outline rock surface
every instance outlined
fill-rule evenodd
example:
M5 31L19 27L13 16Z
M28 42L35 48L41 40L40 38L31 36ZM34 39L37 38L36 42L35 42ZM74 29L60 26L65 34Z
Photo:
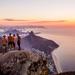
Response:
M19 51L15 50L17 51L10 51L6 53L3 55L1 55L0 60L0 75L2 73L4 75L29 75L27 74L31 75L35 75L32 73L36 73L36 75L41 75L39 74L42 69L40 69L44 67L48 70L47 66L46 65L47 60L45 59L43 59L42 55L39 55L35 53L35 55L33 52L29 51L25 50L27 51Z

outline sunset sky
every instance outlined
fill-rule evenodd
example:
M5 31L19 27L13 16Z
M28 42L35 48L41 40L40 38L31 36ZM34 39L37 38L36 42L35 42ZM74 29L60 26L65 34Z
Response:
M75 22L74 24L75 18L75 0L0 0L0 24L6 24L4 25L9 24L26 24L41 25L66 25L64 26L68 25L66 26L70 25L75 26Z

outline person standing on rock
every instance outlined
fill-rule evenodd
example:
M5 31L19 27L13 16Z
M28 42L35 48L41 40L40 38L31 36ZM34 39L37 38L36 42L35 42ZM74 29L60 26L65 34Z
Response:
M11 32L8 37L8 48L11 49L12 49L13 45L13 39L11 35Z
M5 53L7 49L7 42L6 35L4 35L2 39L2 49L4 50L3 53Z
M21 45L20 47L21 42L21 38L17 32L17 40L18 50L21 50Z
M16 45L15 41L17 40L15 40L16 38L14 33L12 37L13 41L12 40L13 44L13 48L15 49L15 45Z

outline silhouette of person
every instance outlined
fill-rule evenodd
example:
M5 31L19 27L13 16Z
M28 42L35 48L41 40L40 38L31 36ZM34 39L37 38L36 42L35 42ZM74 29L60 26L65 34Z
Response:
M21 38L17 32L17 40L18 50L21 50L21 45L20 47L21 42Z

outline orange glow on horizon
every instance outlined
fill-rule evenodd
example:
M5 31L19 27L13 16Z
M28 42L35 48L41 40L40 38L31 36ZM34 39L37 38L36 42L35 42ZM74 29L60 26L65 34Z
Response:
M19 25L37 25L41 26L39 25L46 26L74 26L75 28L75 22L73 21L67 21L63 20L53 21L42 21L30 20L9 20L11 21L5 20L0 20L0 25L12 25L10 26L14 25L12 26Z

